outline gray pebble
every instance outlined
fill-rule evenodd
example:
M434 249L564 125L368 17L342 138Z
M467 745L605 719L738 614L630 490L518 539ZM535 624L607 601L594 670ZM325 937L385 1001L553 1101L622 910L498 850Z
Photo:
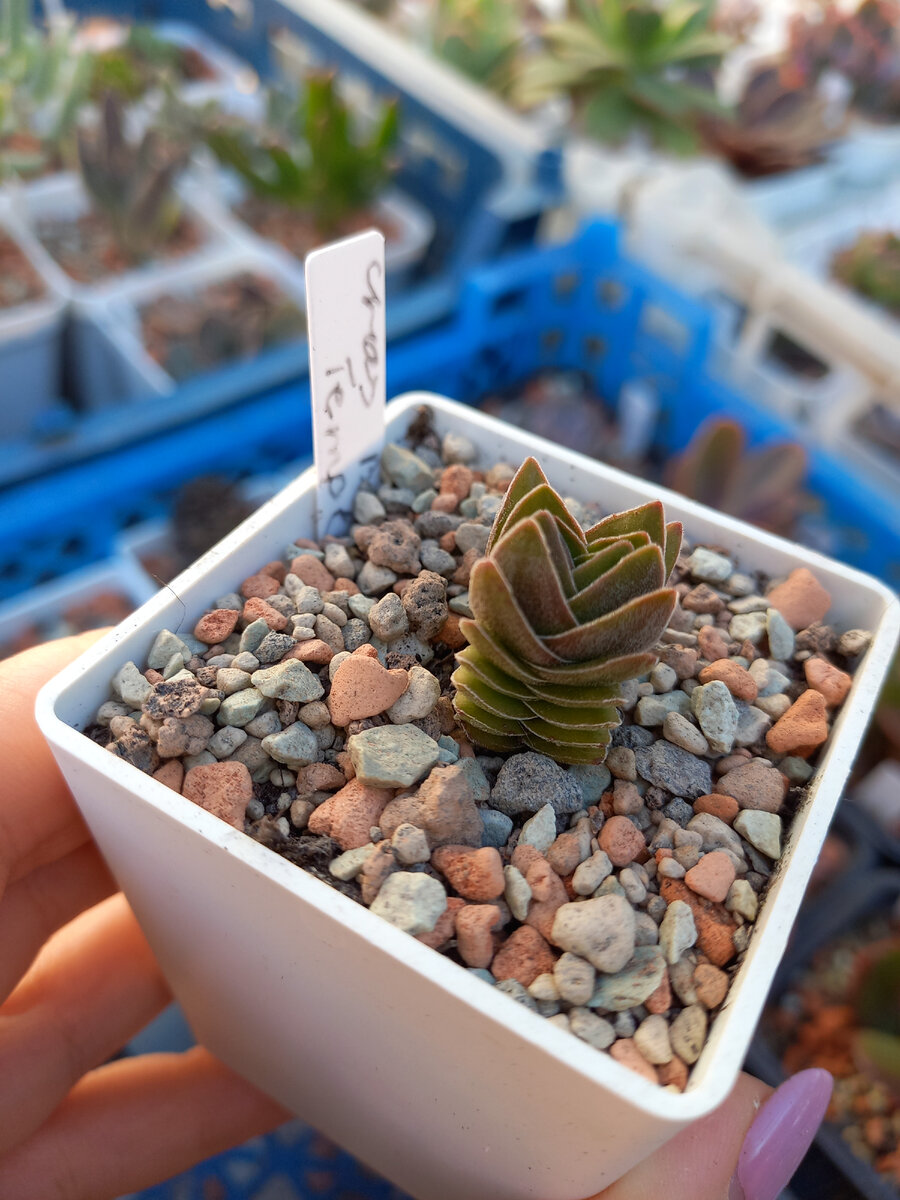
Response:
M576 868L572 882L573 889L577 895L586 896L592 895L607 877L611 875L613 869L611 861L604 851L598 850Z
M552 929L552 940L555 945L587 959L597 970L610 973L620 971L630 959L634 950L635 923L633 910L624 897L615 895L605 895L600 897L562 905L555 914Z
M361 525L372 525L386 517L386 510L380 499L375 494L360 489L356 495L353 505L353 514L355 521Z
M553 974L561 1000L574 1005L587 1005L593 994L596 975L594 967L582 957L565 951L554 965Z
M666 913L659 927L659 944L667 963L673 965L681 959L685 951L695 944L698 936L691 908L685 901L675 900L668 905Z
M568 1029L576 1036L598 1050L606 1050L616 1039L616 1033L611 1023L586 1008L577 1007L572 1009L568 1015Z
M532 846L542 853L546 852L556 839L556 813L548 802L529 819L523 825L518 844Z
M409 624L407 616L399 596L393 592L389 592L372 606L368 614L368 622L372 632L384 642L390 643L409 631Z
M692 710L711 749L717 754L729 754L733 747L739 714L732 695L725 683L718 679L695 689L690 697Z
M483 846L492 846L496 848L502 848L506 843L513 829L513 819L506 814L489 807L483 807L478 809L483 821L484 830L482 842ZM463 766L468 760L463 760L459 765Z
M319 750L315 734L299 720L283 731L269 735L262 740L262 748L270 757L294 770L318 760Z
M660 985L666 970L666 961L659 946L649 945L635 948L633 955L626 965L616 973L600 975L589 1006L619 1013L624 1012L646 1001Z
M714 584L723 582L731 577L733 570L731 562L725 557L703 547L698 547L689 558L687 564L689 572L695 579Z
M491 797L491 806L511 816L525 812L534 813L548 803L558 815L579 811L583 803L580 787L573 776L548 757L528 750L508 758L499 772Z
M695 1004L687 1007L680 1012L669 1028L669 1033L672 1049L689 1066L697 1061L705 1043L707 1030L707 1017L702 1005Z
M447 906L446 893L442 884L436 879L426 873L413 873L400 871L387 876L369 910L406 932L415 935L432 931Z
M524 921L527 915L528 907L532 894L530 886L520 871L511 865L506 865L504 869L505 887L504 896L512 914L518 921Z
M670 712L666 717L663 724L663 735L667 740L694 755L703 756L709 754L709 744L701 731L679 712Z
M690 698L683 690L679 689L660 695L645 695L638 700L635 710L635 719L639 726L654 727L663 724L666 717L670 712L678 712L686 716L691 710L691 703Z

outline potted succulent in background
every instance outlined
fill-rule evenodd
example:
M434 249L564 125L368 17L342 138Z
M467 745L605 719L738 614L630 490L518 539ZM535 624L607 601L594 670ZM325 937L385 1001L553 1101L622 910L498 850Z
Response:
M127 134L122 101L110 92L103 103L102 118L93 129L78 132L80 180L66 179L59 188L25 196L28 221L50 257L75 288L96 290L156 260L183 258L201 249L209 231L196 216L186 212L174 185L188 162L188 147L173 143L151 128L137 138Z
M672 8L631 0L580 0L573 15L566 20L546 22L540 34L546 51L523 62L511 91L520 104L529 107L565 93L572 100L577 128L588 136L615 145L636 137L662 149L682 154L696 150L700 143L696 127L699 117L724 112L708 76L730 44L729 39L711 28L713 5L706 0Z
M900 922L900 874L894 870L871 870L847 874L835 883L830 894L817 900L808 911L782 981L765 1014L754 1051L754 1068L775 1084L782 1071L787 1074L809 1067L823 1067L833 1074L836 1084L827 1116L817 1140L835 1176L835 1196L842 1185L868 1200L890 1200L900 1194Z
M657 489L440 398L417 394L389 408L383 488L356 496L354 536L310 542L316 490L311 472L296 482L42 693L38 716L105 856L122 884L200 1039L240 1070L417 1195L573 1200L606 1185L662 1141L721 1102L733 1083L897 633L898 602L882 584L668 493L665 516L684 522L695 554L675 563L678 583L665 587L680 532L664 519ZM676 594L710 598L693 571L723 580L734 573L738 555L749 584L790 576L816 611L847 632L840 651L857 664L849 693L818 763L759 765L764 790L795 772L799 807L786 844L745 849L738 831L775 827L776 812L737 817L718 859L688 838L708 868L748 854L757 884L772 875L760 914L740 887L742 918L715 900L695 910L708 935L695 987L728 979L714 963L743 953L725 1008L721 987L705 1006L671 991L658 1013L636 1007L639 1019L679 1013L678 1050L653 1065L639 1050L634 991L618 994L624 962L645 1001L683 954L692 887L682 881L684 842L636 857L637 813L679 791L698 799L708 782L667 777L663 761L693 757L653 731L652 707L698 713L725 685L700 681L697 703L674 696L687 636L709 645L715 628L755 637L796 674L823 634L784 627L740 583L721 624L701 611L654 639L675 617ZM615 909L621 958L581 973L574 948L556 977L555 951L527 985L495 960L572 936L568 909ZM454 649L461 652L455 703L480 743L496 736L507 748L472 760L447 702ZM595 836L617 860L572 901L544 854L567 876L574 860L603 868ZM684 895L665 930L629 906L648 902L652 856L668 910ZM176 757L237 718L237 728L185 763L154 760L168 737L186 735ZM555 782L558 809L541 786L523 807L522 759L537 759ZM506 756L510 739L596 762L608 737L616 744L606 764L565 767L541 750ZM381 1081L378 1106L334 1069L337 1057ZM305 1020L284 1025L275 1043L252 1030L300 1004ZM502 808L526 817L508 865L524 878L495 870L515 822ZM828 734L823 692L804 701L822 714L800 755ZM626 676L646 670L657 652L665 668L648 687ZM633 732L616 742L616 709L647 701L621 728ZM538 453L547 479L528 465L501 499L518 463ZM240 782L240 795L197 786L226 776ZM495 922L517 928L498 948L490 931ZM429 948L446 943L470 971ZM435 922L452 907L457 936ZM719 829L701 806L690 820ZM514 1122L508 1120L508 1095L518 1095ZM441 879L456 880L452 906ZM486 987L482 953L497 986ZM751 714L755 738L768 724ZM707 1041L707 1010L718 1013ZM107 705L112 677L119 699Z
M86 98L90 79L91 65L89 56L75 49L70 23L64 18L54 18L46 31L32 25L30 0L4 0L0 9L0 183L15 179L30 179L59 169L75 160L74 128L80 106Z
M260 238L283 248L300 263L309 251L331 237L348 235L374 225L381 228L386 238L386 269L391 273L410 268L424 255L434 227L428 214L390 184L397 167L398 111L395 103L387 104L369 115L369 128L359 128L359 118L341 96L334 74L309 75L297 97L270 92L268 120L263 130L224 114L200 120L201 135L222 165L234 174L223 182L226 196L232 184L233 209L238 218Z
M878 231L863 231L852 244L837 252L832 260L832 274L838 281L895 317L900 316L900 236L892 230Z

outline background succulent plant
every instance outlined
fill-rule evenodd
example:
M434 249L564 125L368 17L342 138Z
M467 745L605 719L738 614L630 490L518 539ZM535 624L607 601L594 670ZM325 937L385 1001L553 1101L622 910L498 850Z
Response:
M644 0L573 0L571 15L565 20L548 22L541 33L547 52L525 61L512 90L521 105L533 106L563 93L570 96L587 133L604 141L619 142L638 130L665 149L686 153L696 148L695 120L703 113L722 113L709 73L730 45L730 39L711 28L713 5L709 0L663 5Z
M734 420L713 418L702 425L684 450L670 461L665 481L672 489L725 513L742 518L765 529L784 534L788 533L806 501L803 485L807 469L806 453L799 444L791 442L774 443L755 449L747 449L745 429Z
M187 161L187 148L171 143L149 128L139 140L128 139L125 132L122 100L109 92L104 99L101 122L96 129L79 131L78 146L82 179L95 208L106 216L121 250L130 261L139 262L151 256L171 233L178 219L178 207L173 188L176 177Z
M853 1049L858 1065L870 1071L885 1082L896 1092L900 1093L900 942L893 940L869 951L865 956L854 1007L859 1025L855 1035Z
M60 165L67 155L79 109L87 93L92 66L89 55L75 50L71 21L62 13L44 29L33 23L30 0L0 0L0 177L7 175L31 176Z
M308 77L303 95L287 104L276 93L270 109L269 127L261 136L260 131L227 119L213 120L202 135L222 163L237 171L255 195L278 204L309 212L323 236L337 231L345 219L366 209L386 187L395 169L393 152L398 132L398 111L395 103L386 104L373 118L372 130L366 135L355 127L351 108L338 92L333 74L319 74Z
M835 277L855 291L895 314L900 313L900 237L893 231L870 231L860 234L853 244L839 252L832 261L832 271Z
M657 659L653 649L674 610L676 593L666 585L681 544L681 524L666 524L661 503L655 502L609 517L583 532L532 457L527 460L514 477L494 524L484 557L473 566L468 596L474 617L459 624L469 644L458 656L453 678L456 714L473 742L499 752L525 747L566 763L602 762L614 728L619 722L620 684L650 670Z

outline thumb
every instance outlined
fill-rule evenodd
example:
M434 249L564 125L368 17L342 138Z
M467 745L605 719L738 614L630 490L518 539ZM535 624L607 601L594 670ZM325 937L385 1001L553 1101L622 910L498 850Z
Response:
M729 1096L720 1107L679 1134L609 1188L590 1200L645 1200L649 1196L665 1196L669 1200L775 1200L788 1182L808 1149L825 1114L832 1088L832 1077L823 1070L802 1071L773 1092L765 1083L743 1073Z

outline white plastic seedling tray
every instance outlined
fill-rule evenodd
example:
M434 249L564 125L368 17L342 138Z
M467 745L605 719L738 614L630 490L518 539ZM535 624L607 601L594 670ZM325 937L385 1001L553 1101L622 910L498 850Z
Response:
M40 249L28 232L17 219L10 205L0 200L0 237L8 237L20 248L33 267L44 287L43 294L30 302L11 309L0 309L0 440L26 435L42 410L58 402L62 392L62 337L66 303L56 286L53 277L45 270Z
M178 275L154 276L141 281L130 288L125 288L95 313L93 341L100 340L93 355L85 356L89 377L84 384L86 392L96 397L104 395L106 404L145 400L153 396L170 394L179 384L148 354L144 346L141 327L141 308L163 295L190 294L245 271L272 279L301 310L305 310L305 290L300 288L295 273L287 269L282 257L247 244L210 255L181 271ZM107 385L110 346L116 362L127 365L127 393L111 394Z
M580 1200L611 1183L674 1134L719 1105L733 1087L804 891L891 657L900 623L900 603L883 584L823 557L442 398L419 393L400 398L387 407L387 437L400 440L420 404L431 404L439 433L461 432L482 449L482 466L535 454L560 492L618 511L660 496L670 518L684 519L688 538L726 546L740 564L778 577L805 563L832 593L831 618L841 627L867 627L874 635L791 833L745 957L684 1094L667 1093L553 1025L94 743L81 733L109 693L110 680L125 661L143 662L160 628L189 629L213 600L313 528L315 477L310 469L45 688L37 701L37 718L101 849L119 880L199 1040L230 1065L420 1200Z
M247 187L232 171L216 169L201 155L202 166L197 169L187 187L195 205L204 204L206 218L218 229L224 240L264 252L280 259L294 278L295 285L305 292L305 280L303 264L280 244L263 237L241 219L235 210L247 194ZM401 189L393 187L386 190L374 203L374 225L382 221L393 233L385 242L385 270L395 283L398 277L413 270L423 259L434 236L435 220L429 211Z

